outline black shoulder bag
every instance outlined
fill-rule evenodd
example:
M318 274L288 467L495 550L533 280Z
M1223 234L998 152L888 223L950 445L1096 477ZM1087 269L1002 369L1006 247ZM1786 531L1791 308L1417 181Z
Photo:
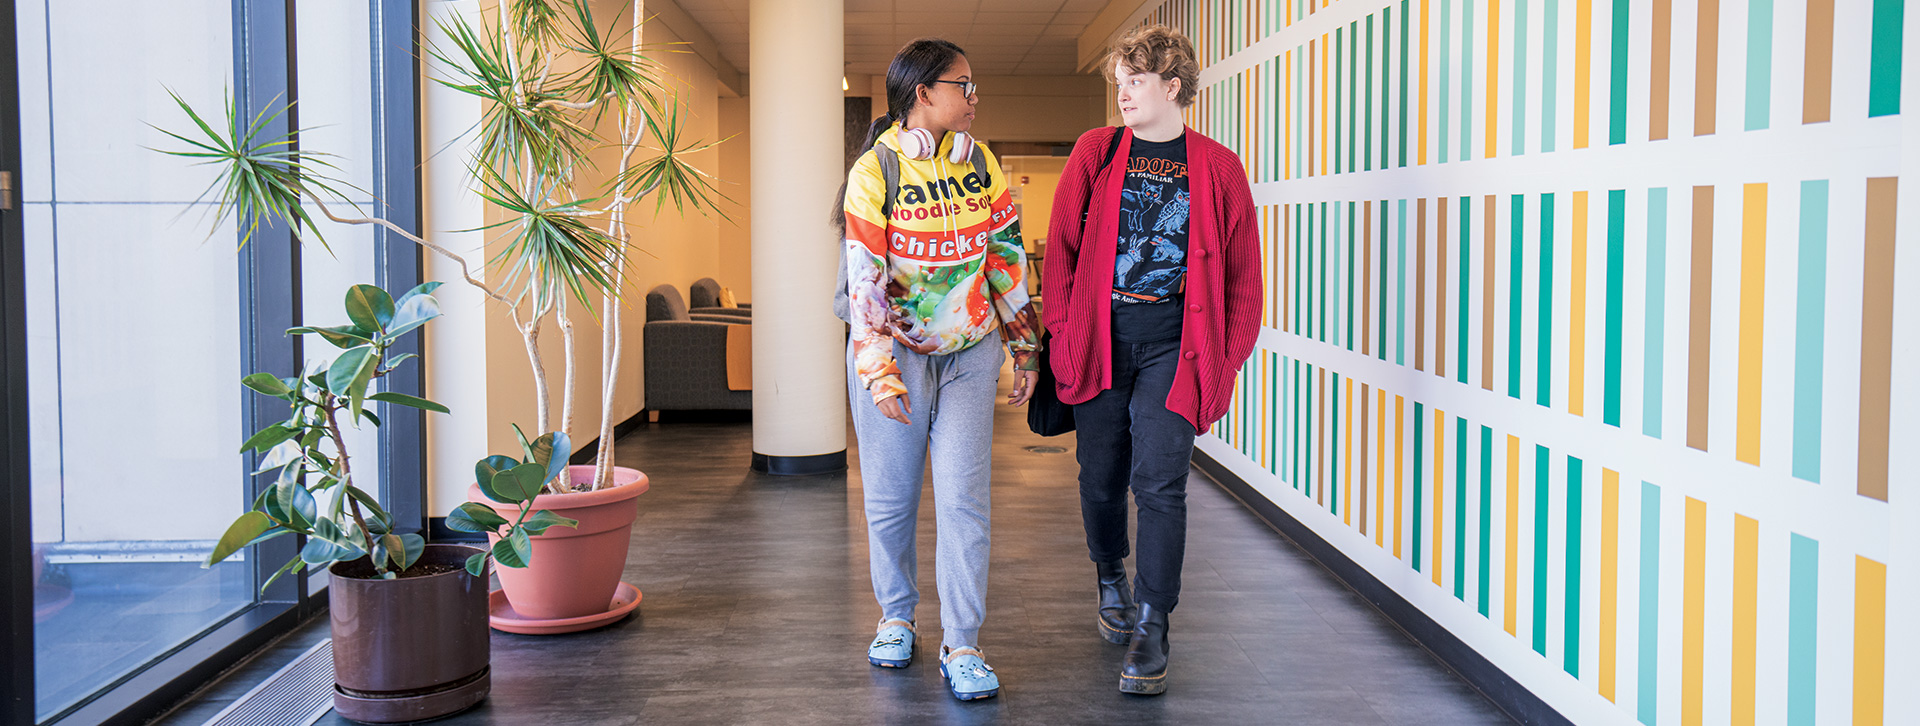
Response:
M1044 331L1036 357L1038 373L1034 389L1028 403L1028 425L1033 432L1042 436L1054 436L1075 431L1076 423L1072 406L1059 400L1056 388L1057 381L1050 362L1051 348L1051 331ZM1102 162L1094 174L1090 188L1094 185L1115 154L1122 130L1116 130L1109 140ZM1083 205L1082 213L1083 237L1088 215L1087 207ZM1091 190L1087 198L1091 199Z

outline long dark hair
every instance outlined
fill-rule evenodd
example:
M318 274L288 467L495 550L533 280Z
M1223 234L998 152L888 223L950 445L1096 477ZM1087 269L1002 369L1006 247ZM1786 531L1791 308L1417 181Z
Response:
M918 99L918 89L922 86L931 86L966 53L956 44L940 38L926 37L911 41L896 53L886 74L887 112L872 122L861 148L871 147L878 137L894 124L904 122ZM836 244L842 244L845 236L844 209L846 186L844 180L830 214L830 223L839 234Z

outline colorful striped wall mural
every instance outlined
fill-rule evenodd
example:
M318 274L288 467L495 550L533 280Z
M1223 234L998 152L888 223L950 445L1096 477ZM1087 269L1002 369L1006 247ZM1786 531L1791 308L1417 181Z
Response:
M1229 414L1199 446L1575 723L1920 724L1920 698L1896 686L1920 677L1920 628L1888 616L1920 604L1920 507L1911 502L1920 446L1920 383L1894 372L1920 368L1920 251L1901 184L1904 136L1920 127L1901 116L1907 16L1902 0L1693 0L1170 0L1143 17L1187 32L1202 58L1201 91L1188 123L1242 154L1259 208L1268 284L1261 344L1241 375Z

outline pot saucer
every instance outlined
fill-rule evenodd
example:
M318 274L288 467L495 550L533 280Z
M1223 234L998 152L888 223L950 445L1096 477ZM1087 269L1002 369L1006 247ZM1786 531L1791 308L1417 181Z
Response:
M503 590L494 590L489 593L489 623L493 629L512 633L538 635L579 632L607 625L624 618L637 608L642 598L642 593L632 584L620 582L608 610L603 612L579 617L554 619L537 619L526 617L514 611Z

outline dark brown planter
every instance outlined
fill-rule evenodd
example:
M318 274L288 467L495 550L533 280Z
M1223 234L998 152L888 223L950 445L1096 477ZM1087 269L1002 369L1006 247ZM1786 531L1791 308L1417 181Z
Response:
M334 699L335 711L349 720L366 723L403 723L432 719L456 713L482 701L490 691L490 653L487 578L470 576L463 567L467 557L482 551L468 546L428 545L415 567L451 566L452 570L422 577L407 577L391 580L365 579L373 570L364 559L332 565L329 591L336 684Z

